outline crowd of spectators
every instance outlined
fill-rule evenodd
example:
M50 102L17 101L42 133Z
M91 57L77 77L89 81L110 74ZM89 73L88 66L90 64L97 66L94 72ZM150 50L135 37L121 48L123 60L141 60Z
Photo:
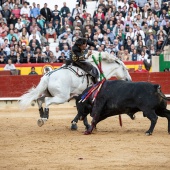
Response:
M96 9L92 16L87 10L86 0L82 0L84 6L80 7L80 1L78 0L75 7L71 10L64 1L62 9L58 9L58 5L56 4L53 9L49 9L46 2L43 7L36 3L30 4L28 2L20 3L20 0L8 0L0 6L0 64L8 63L9 58L13 64L20 63L47 63L62 62L70 57L70 51L75 42L78 38L83 36L92 41L96 44L96 48L92 47L89 47L90 50L96 50L100 52L106 51L118 57L123 61L141 61L151 59L154 55L159 54L160 51L164 42L168 36L170 28L170 3L165 0L102 0L96 1ZM55 51L50 50L49 42L48 42L51 37L54 39L54 44L57 40Z

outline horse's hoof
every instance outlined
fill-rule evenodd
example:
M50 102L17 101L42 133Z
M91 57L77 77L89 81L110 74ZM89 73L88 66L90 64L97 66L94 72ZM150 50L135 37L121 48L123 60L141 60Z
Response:
M152 133L147 131L146 133L145 131L145 135L148 136L152 135Z
M90 135L92 133L90 131L86 131L85 130L84 135Z
M78 128L77 124L71 124L71 130L77 130Z
M40 118L37 122L37 125L40 127L44 125L44 121L41 119Z

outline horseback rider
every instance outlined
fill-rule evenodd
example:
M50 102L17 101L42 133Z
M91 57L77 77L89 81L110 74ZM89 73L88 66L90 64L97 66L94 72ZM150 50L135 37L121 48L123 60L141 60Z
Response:
M78 66L79 67L92 76L92 79L94 83L97 83L98 82L99 74L97 69L90 63L85 60L89 57L85 57L85 56L88 52L88 50L86 50L87 45L95 47L97 46L91 41L84 38L79 38L79 40L78 38L72 48L71 54L70 58L71 57L72 62L74 66Z

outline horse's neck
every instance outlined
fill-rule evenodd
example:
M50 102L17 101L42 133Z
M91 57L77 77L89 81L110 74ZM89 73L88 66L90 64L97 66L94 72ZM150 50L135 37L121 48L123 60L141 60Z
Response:
M102 64L102 69L106 78L108 79L111 78L111 77L116 75L115 70L116 72L116 67L117 69L120 65L114 61L114 60L113 56L108 56L111 55L106 52L101 52L102 61L101 66ZM93 54L99 64L98 58L99 60L99 52L93 51ZM91 56L88 61L94 66L97 67ZM111 61L109 63L109 60L113 60Z

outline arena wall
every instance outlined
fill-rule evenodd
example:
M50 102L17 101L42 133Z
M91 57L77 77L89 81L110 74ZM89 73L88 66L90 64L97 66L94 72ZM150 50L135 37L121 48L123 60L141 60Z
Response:
M5 76L0 76L0 98L11 97L19 97L25 92L32 87L37 85L40 80L41 76L39 75L25 76L19 75L21 76L9 75L3 75ZM160 84L162 88L162 91L166 94L170 94L170 87L169 89L170 83L170 73L168 72L162 72L158 73L130 73L133 81L146 81L151 82L156 84ZM114 77L111 79L115 79Z
M27 63L25 64L15 64L16 69L19 70L20 70L20 74L23 75L28 75L31 70L31 66L32 68L34 65L35 69L35 70L38 74L39 75L43 75L44 73L44 69L45 67L49 67L51 71L52 70L56 69L62 66L64 64L62 63ZM137 69L139 64L144 64L140 61L133 62L129 61L128 62L124 62L127 68L135 70ZM0 71L4 70L5 64L0 64ZM143 67L144 69L144 66Z

